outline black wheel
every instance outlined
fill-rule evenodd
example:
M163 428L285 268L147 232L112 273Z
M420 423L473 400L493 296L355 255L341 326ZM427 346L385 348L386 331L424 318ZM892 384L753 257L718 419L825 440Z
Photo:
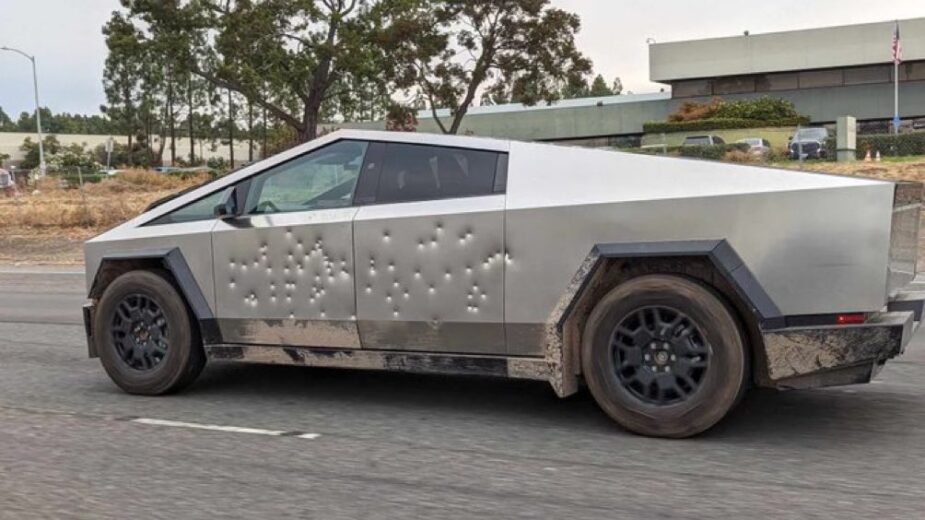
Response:
M632 279L614 288L597 303L586 324L582 343L582 364L584 376L592 394L603 410L618 423L632 432L652 436L679 438L696 435L710 428L726 415L739 400L746 386L748 360L742 331L730 308L712 290L694 281L673 275L650 275Z
M140 270L123 274L110 284L101 297L94 321L94 339L103 366L110 377L120 388L129 393L147 395L157 395L176 391L190 384L201 372L206 360L197 328L183 299L175 287L165 278L166 274Z

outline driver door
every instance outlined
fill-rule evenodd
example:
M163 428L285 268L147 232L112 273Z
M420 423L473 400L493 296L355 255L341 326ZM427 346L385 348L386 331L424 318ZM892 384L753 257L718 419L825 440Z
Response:
M343 140L333 143L257 174L239 187L246 196L240 216L219 220L212 232L215 291L218 324L224 343L360 348L356 322L352 221L357 209L353 207L354 188L366 154L367 142Z

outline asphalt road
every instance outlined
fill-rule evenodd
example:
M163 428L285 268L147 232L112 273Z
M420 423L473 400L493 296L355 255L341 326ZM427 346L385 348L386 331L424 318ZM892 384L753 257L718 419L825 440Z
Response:
M119 392L109 381L96 361L87 359L79 311L82 300L82 275L21 270L0 271L0 518L414 518L922 518L925 505L925 339L918 337L905 357L888 365L874 385L783 393L754 391L726 421L703 437L677 442L636 437L619 430L599 411L586 393L560 401L544 383L212 363L194 386L180 395L157 398L132 397Z

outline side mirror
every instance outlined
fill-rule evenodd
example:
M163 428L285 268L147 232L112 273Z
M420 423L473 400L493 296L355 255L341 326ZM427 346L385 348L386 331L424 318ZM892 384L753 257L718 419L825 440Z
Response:
M219 203L214 208L213 213L216 218L223 219L233 217L237 215L237 206L236 187L231 187L225 190Z

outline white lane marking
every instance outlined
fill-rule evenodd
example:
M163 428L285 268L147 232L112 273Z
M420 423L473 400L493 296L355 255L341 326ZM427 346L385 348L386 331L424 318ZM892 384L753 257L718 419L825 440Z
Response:
M148 425L194 429L224 432L271 436L290 436L312 440L318 438L321 434L311 433L295 433L279 430L272 430L256 428L230 426L196 423L168 420L148 418L134 418L131 422Z

